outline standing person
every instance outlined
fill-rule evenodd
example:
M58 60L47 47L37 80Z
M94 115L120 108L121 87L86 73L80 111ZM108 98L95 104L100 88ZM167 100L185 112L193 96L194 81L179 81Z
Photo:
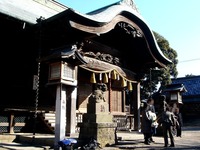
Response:
M153 114L154 112L155 118L156 116L154 104L154 99L150 97L147 101L147 111L151 111ZM151 126L151 132L149 140L149 142L155 142L153 139L153 135L157 134L156 133L156 127L155 126ZM153 122L152 118L151 121Z
M153 98L149 98L147 101L147 109L153 112L154 113L155 113L154 100Z
M169 107L165 107L167 108L163 111L162 116L162 122L161 120L163 131L164 143L164 147L168 147L168 133L169 135L171 144L170 147L175 147L173 133L172 134L172 129L175 124L174 119L173 121L174 116L173 118L174 115L171 111L170 113L170 109Z
M175 111L175 113L174 113L177 118L177 123L179 124L176 124L177 136L177 137L181 137L182 135L182 128L183 124L182 115L180 112L179 108L176 108Z
M143 110L142 111L141 129L142 134L143 132L144 138L144 143L148 145L150 145L150 141L149 143L150 140L149 140L151 136L151 120L149 119L147 113L148 115L147 104L146 102Z

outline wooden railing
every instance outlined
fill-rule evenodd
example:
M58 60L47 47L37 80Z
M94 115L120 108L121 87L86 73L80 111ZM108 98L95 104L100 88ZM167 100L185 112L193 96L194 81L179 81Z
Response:
M1 114L0 119L0 132L10 132L8 133L20 132L20 129L25 126L25 121L24 117L26 116L15 116L11 114L7 114L3 116ZM117 130L132 130L133 128L133 116L131 115L115 115L117 114L113 115L113 121L117 123ZM51 120L49 121L46 120L44 116L40 115L38 115L40 119L44 121L46 125L48 125L52 133L54 133L54 124L53 120L55 120L55 117L51 118ZM83 114L85 113L76 113L76 132L79 133L79 128L77 125L77 124L82 122Z
M117 130L133 130L133 115L113 115L113 121L117 123ZM82 122L83 114L84 113L76 113L76 124L80 123ZM79 130L79 128L77 125L76 127L76 131L78 134Z

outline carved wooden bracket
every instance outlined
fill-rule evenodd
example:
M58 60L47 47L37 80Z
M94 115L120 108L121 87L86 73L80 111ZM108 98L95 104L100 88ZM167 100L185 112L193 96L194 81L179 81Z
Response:
M122 65L120 61L120 58L116 57L113 57L112 55L99 52L98 52L95 54L94 52L88 51L90 52L84 52L83 56L84 54L84 56L88 56L96 59L99 60L110 63L111 64L118 65L116 66L121 66Z

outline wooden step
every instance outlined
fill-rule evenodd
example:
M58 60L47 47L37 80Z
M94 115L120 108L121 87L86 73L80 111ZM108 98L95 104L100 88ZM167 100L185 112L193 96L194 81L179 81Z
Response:
M45 112L44 117L55 117L55 114L50 113L46 113Z

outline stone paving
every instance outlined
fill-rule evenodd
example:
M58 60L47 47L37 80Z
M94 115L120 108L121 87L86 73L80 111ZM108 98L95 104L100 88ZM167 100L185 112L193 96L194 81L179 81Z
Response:
M154 136L153 138L155 142L156 143L151 143L150 145L146 145L144 144L143 135L140 133L135 134L129 133L117 133L119 134L117 135L122 137L122 140L116 145L114 145L114 147L108 147L104 149L110 150L114 149L112 150L118 149L122 149L127 150L125 149L140 150L159 150L166 149L164 150L171 149L190 150L195 150L200 149L200 127L186 127L188 128L183 128L183 130L182 137L175 137L175 147L173 148L170 147L166 148L164 146L164 141L163 137L159 136Z
M195 150L199 149L200 150L200 126L196 127L184 127L183 130L182 137L175 137L175 148L169 148L171 147L166 148L162 147L164 146L164 142L163 137L159 136L153 136L155 143L151 143L150 145L145 145L143 142L143 134L139 132L135 131L130 132L128 131L123 131L117 132L117 136L122 138L118 142L118 144L112 145L102 148L102 150L151 150L171 150L175 149L179 150ZM37 145L35 146L26 144L11 142L1 142L0 140L0 150L53 150L47 145ZM53 138L51 138L47 136L46 141L47 141Z

